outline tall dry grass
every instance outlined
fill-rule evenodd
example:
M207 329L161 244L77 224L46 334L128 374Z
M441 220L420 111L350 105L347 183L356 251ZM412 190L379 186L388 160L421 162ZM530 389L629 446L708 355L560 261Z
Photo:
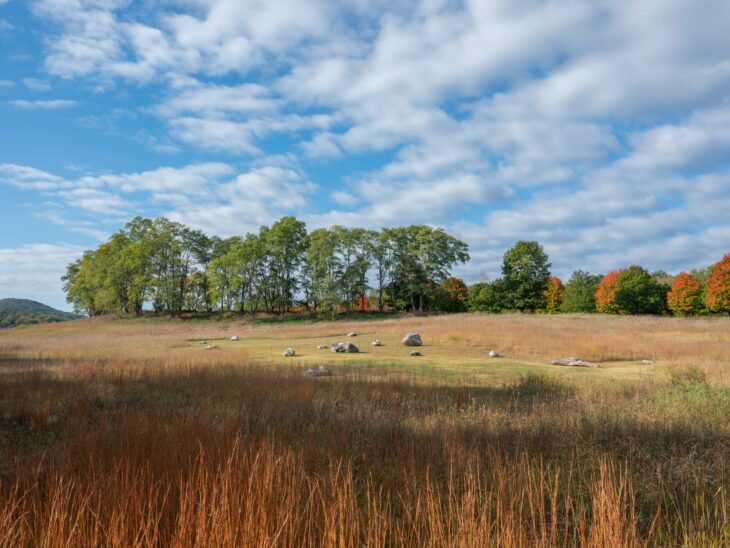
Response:
M498 386L425 385L405 378L382 381L338 368L336 377L310 380L288 367L246 365L244 357L192 351L179 341L229 333L229 326L98 322L85 331L71 324L0 335L0 546L190 546L563 546L730 545L730 424L730 393L725 387L709 385L698 375L677 376L675 384L651 382L597 386L530 376ZM450 333L441 318L413 320L423 332L445 337ZM488 338L484 322L461 335ZM289 328L299 333L319 326Z

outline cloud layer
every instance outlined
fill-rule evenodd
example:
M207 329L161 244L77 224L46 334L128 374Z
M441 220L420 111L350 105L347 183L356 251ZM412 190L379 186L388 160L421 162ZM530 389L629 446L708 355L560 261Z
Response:
M80 210L88 223L131 216L139 211L165 215L220 234L251 230L281 214L294 213L316 226L335 223L377 226L414 222L444 225L470 242L474 258L463 274L473 279L480 272L496 273L502 251L520 237L543 241L560 275L579 267L601 272L633 262L673 270L708 264L730 248L730 54L730 5L724 0L599 0L595 2L528 1L345 1L172 0L161 4L121 0L33 0L31 13L52 32L44 38L43 78L25 78L28 94L52 91L48 80L76 82L99 94L132 94L138 98L138 110L153 121L144 131L151 145L196 156L197 161L110 175L102 165L77 178L11 162L0 168L0 181L48 198L59 221ZM11 104L22 109L75 107L74 99L15 98Z

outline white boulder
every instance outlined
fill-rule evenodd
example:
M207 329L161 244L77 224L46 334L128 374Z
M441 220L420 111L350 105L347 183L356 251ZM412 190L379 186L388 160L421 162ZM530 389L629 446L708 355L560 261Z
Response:
M410 332L403 338L402 343L407 346L421 346L423 343L420 334L416 332Z

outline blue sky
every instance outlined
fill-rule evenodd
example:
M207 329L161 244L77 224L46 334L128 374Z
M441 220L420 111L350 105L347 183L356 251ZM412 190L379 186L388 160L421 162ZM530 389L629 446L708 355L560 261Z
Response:
M470 244L473 259L458 271L468 282L498 275L501 254L518 239L539 239L550 255L555 273L566 278L575 267L599 273L636 263L673 272L712 264L730 249L730 4L725 0L559 0L425 1L79 0L0 0L0 296L31 297L66 309L59 279L66 264L137 215L166 216L222 236L245 233L288 213L305 220L310 228L338 224L377 227L420 222L444 227Z

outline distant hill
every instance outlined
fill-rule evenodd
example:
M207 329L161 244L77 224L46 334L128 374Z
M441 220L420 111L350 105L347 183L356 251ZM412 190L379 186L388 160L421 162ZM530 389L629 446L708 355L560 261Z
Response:
M60 311L51 307L36 301L24 299L5 298L0 300L0 328L11 327L22 325L64 321L76 319L81 317L71 313Z

